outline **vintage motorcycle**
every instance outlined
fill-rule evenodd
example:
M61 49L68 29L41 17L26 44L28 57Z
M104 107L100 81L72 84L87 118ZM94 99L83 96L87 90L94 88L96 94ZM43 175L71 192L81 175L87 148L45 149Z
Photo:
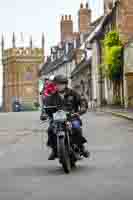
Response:
M79 120L78 113L73 113L66 112L61 109L58 109L58 108L54 106L49 106L51 107L45 107L45 109L47 109L56 108L57 110L54 114L53 112L53 116L51 120L52 125L54 132L55 135L56 133L57 143L57 158L59 159L59 163L63 165L62 166L64 170L65 173L70 173L72 167L74 167L77 161L82 159L82 153L80 152L80 148L75 144L73 144L72 137L72 129L75 128L80 128L81 126L81 120Z

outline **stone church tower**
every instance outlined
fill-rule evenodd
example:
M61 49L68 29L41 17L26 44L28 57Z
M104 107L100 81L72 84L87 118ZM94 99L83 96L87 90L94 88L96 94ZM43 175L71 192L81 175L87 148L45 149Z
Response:
M13 32L12 43L12 48L6 49L4 49L4 38L2 37L2 53L3 75L3 108L5 112L9 112L12 111L12 105L14 100L19 100L22 104L23 105L32 106L34 102L38 102L38 77L39 65L44 62L44 35L42 35L42 47L40 48L33 48L32 43L32 38L30 38L29 45L30 46L25 48L23 47L16 48L16 42L15 35Z

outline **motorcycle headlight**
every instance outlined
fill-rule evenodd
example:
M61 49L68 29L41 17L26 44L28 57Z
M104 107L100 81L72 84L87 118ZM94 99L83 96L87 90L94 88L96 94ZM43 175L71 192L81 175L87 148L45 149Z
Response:
M54 121L66 121L67 119L66 112L62 111L57 111L57 112L53 114L53 117Z

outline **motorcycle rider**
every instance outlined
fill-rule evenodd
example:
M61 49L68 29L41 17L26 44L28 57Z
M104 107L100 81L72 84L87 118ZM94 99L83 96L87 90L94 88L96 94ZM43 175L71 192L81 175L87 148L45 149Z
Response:
M81 107L81 100L79 95L73 90L68 87L68 82L67 78L63 75L58 75L53 79L54 83L58 89L55 93L52 93L52 95L46 97L45 100L45 105L48 106L55 106L59 105L62 106L63 110L75 113L77 113L77 112L81 114L85 112L85 110L83 110L79 107ZM79 146L82 153L84 157L89 157L89 153L87 147L87 140L83 137L81 128L77 129L76 130L76 134L74 129L72 132L75 136L75 143ZM47 145L52 148L52 151L48 159L50 160L54 160L56 158L57 150L56 140L56 136L57 135L53 134L53 130L52 123L50 123L48 130L48 140ZM56 113L56 109L50 108L51 109L46 109L46 112L51 119L53 114L55 111Z

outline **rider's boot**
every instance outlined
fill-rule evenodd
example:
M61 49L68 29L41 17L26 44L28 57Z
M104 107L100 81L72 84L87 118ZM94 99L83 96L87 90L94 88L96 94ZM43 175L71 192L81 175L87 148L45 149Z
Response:
M90 152L88 150L88 144L86 143L84 143L81 148L82 155L86 158L90 157Z
M57 156L56 150L52 148L52 150L48 158L48 160L54 160Z

